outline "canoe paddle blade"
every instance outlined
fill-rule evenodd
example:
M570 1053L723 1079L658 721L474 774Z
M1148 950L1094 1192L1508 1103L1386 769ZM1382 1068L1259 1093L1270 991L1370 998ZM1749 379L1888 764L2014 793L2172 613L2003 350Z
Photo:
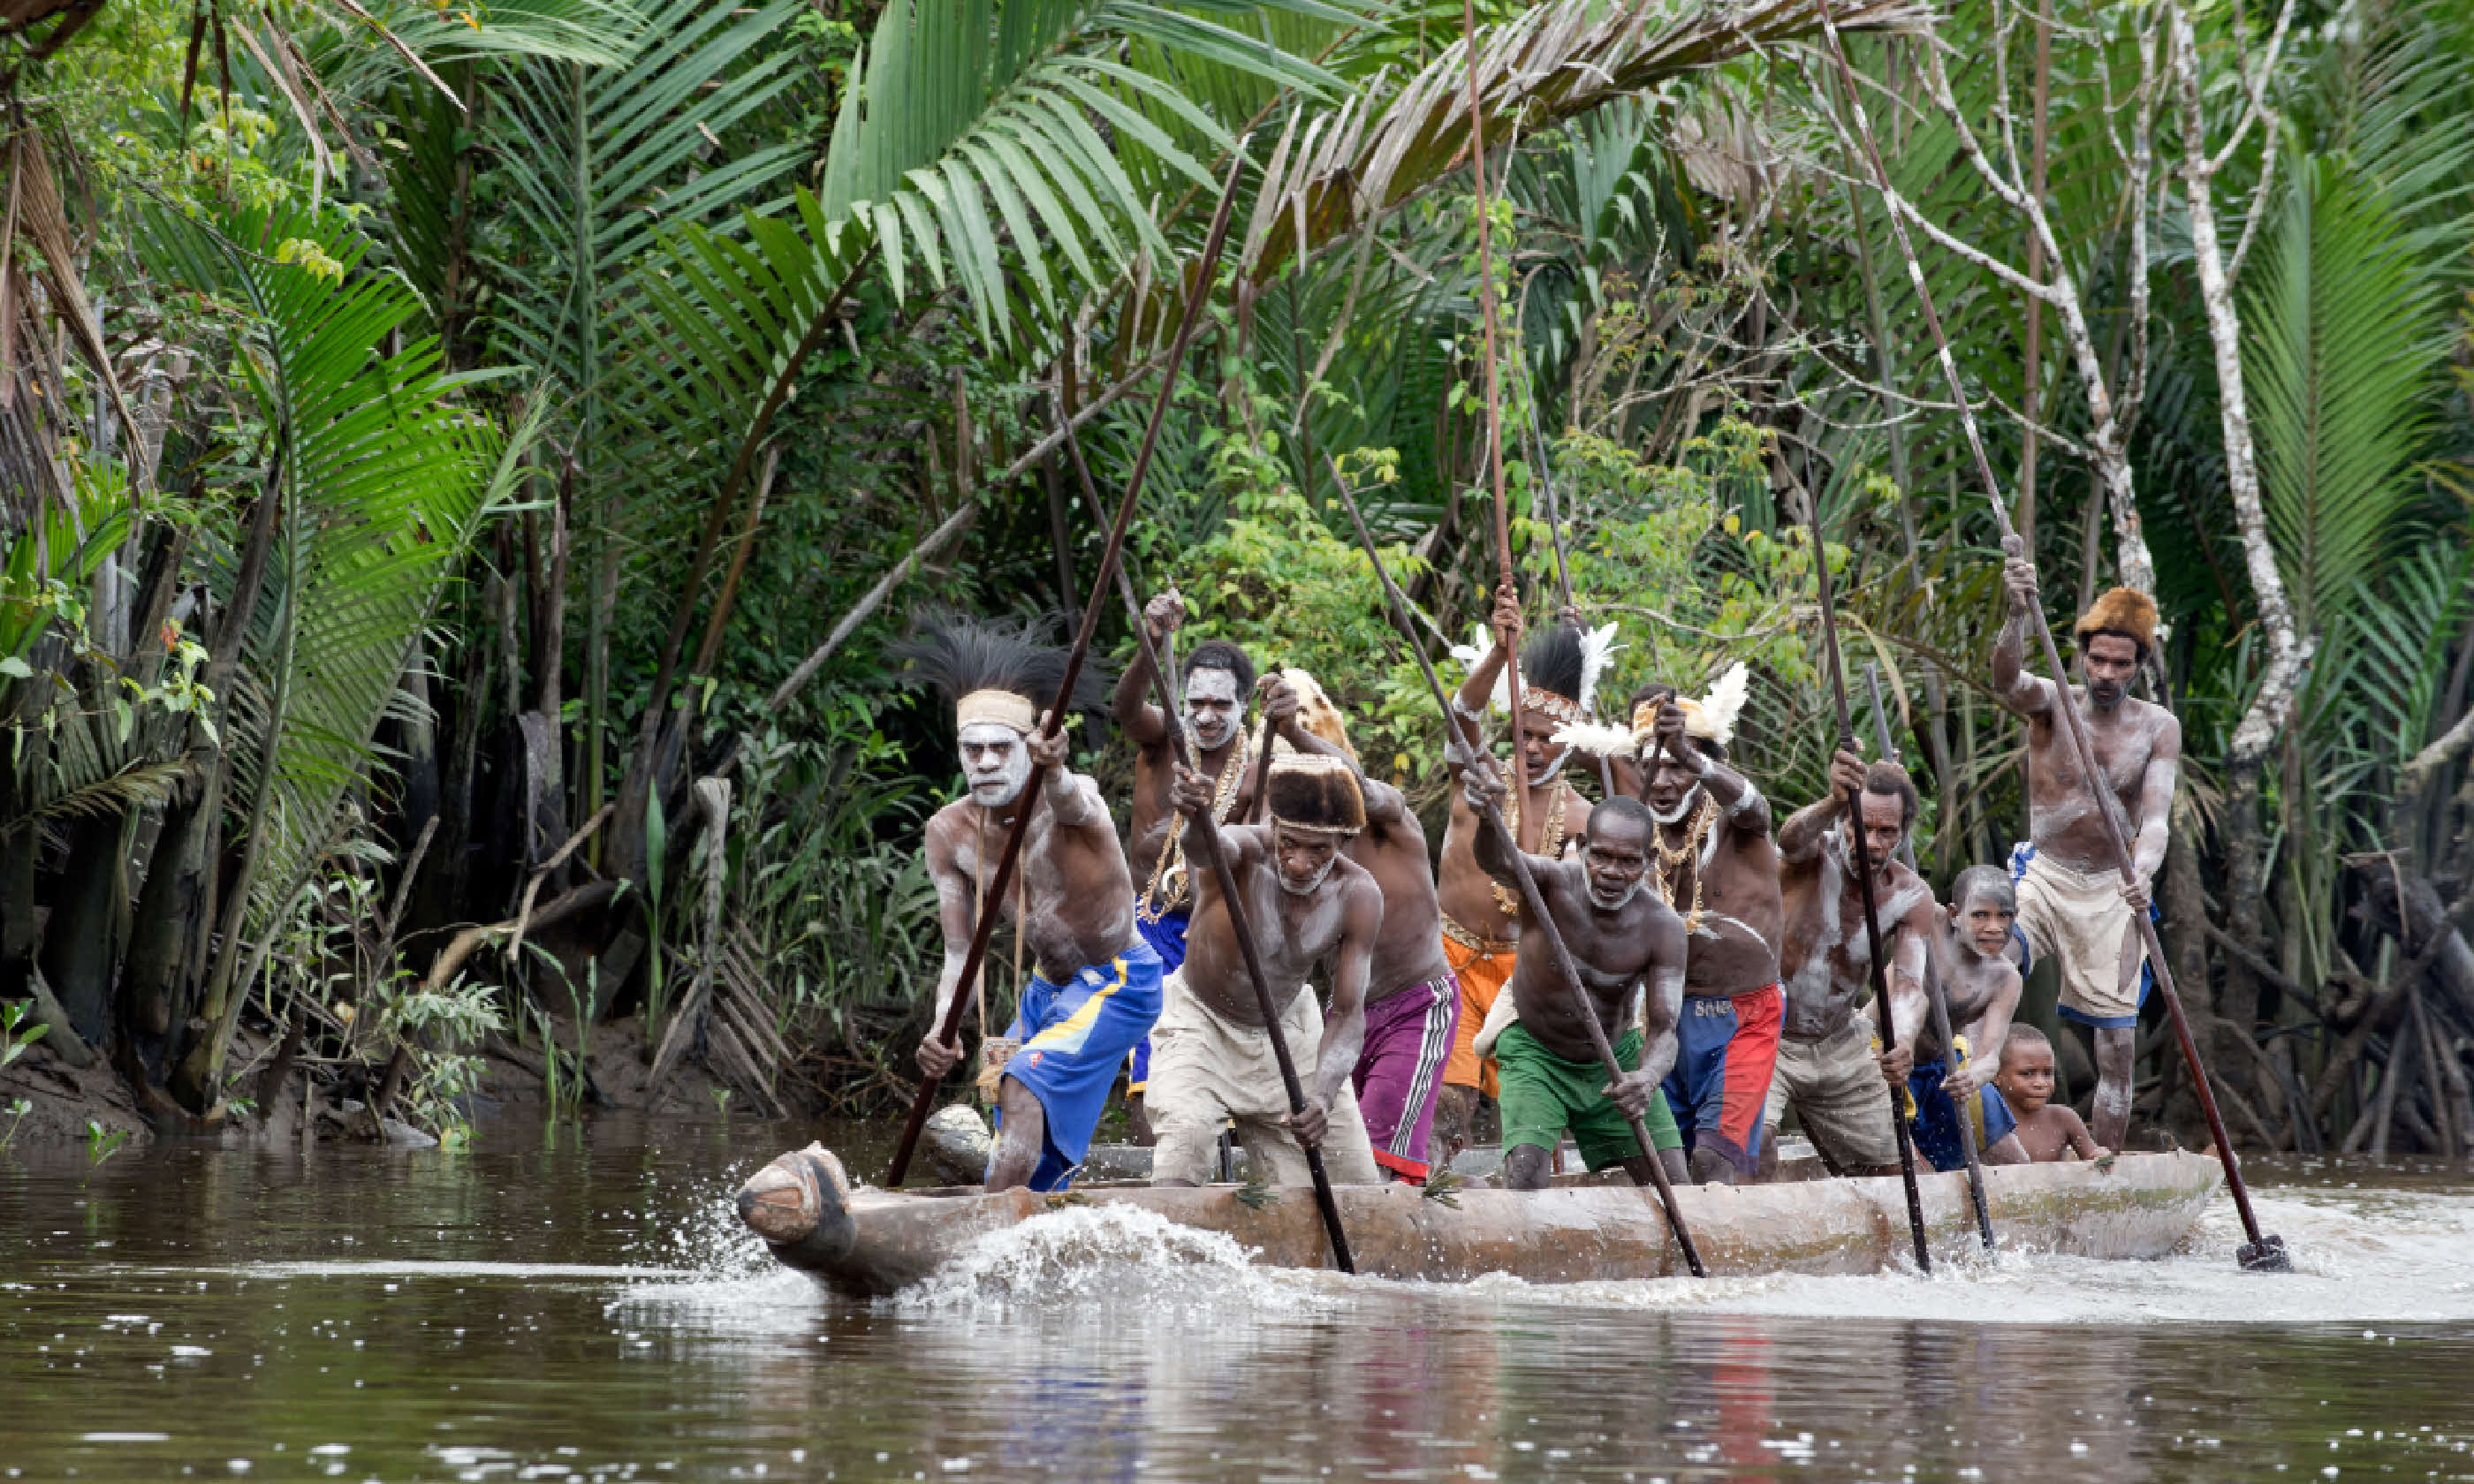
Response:
M2292 1271L2292 1263L2282 1237L2273 1233L2264 1233L2258 1240L2243 1244L2237 1251L2238 1266L2244 1272L2268 1273L2288 1273Z

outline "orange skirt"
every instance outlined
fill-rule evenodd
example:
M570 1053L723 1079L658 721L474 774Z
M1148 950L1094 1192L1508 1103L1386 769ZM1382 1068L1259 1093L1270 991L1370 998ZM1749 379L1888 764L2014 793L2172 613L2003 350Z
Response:
M1443 1073L1444 1085L1475 1088L1489 1097L1500 1097L1496 1066L1492 1059L1479 1059L1472 1042L1516 965L1516 950L1509 947L1496 951L1475 950L1446 934L1441 945L1460 984L1461 1008L1453 1046Z

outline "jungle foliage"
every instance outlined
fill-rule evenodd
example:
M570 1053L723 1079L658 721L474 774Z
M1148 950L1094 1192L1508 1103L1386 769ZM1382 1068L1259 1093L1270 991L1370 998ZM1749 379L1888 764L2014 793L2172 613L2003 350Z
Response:
M1175 395L1129 555L1139 585L1182 586L1202 634L1316 673L1352 716L1360 754L1427 810L1441 805L1440 725L1334 494L1349 479L1443 654L1482 620L1494 573L1462 7L1430 0L772 0L35 3L0 26L7 203L0 255L0 693L11 747L0 779L0 995L67 1062L106 1057L162 1126L201 1128L232 1115L241 1028L264 1033L260 1088L306 1053L376 1104L449 1125L484 1044L562 1065L552 1017L635 1024L655 1082L693 1056L761 1107L874 1106L898 1081L939 956L915 826L956 785L949 742L880 657L923 606L1062 615L1084 603L1104 532L1055 437L1070 419L1110 504L1163 373ZM2474 1146L2463 1055L2474 1031L2474 82L2468 0L1847 3L1835 5L1924 273L2058 627L2117 580L2153 586L2171 632L2148 685L2181 714L2188 760L2163 894L2169 943L2242 1139L2290 1149ZM1740 761L1787 805L1815 796L1831 740L1812 563L1832 563L1852 673L1879 677L1881 725L1926 785L1918 853L1937 885L2025 833L2019 727L1988 686L2001 552L1910 279L1815 40L1819 0L1489 3L1477 7L1515 560L1536 622L1562 606L1550 510L1560 516L1576 607L1623 641L1607 691L1754 667ZM2233 419L2200 269L2224 268L2247 420ZM1236 234L1215 282L1194 273L1219 181L1242 156ZM2142 1114L2187 1123L2187 1089L2166 1054L2143 1064ZM1183 365L1160 364L1180 311L1201 295L1205 328ZM1121 796L1128 759L1094 735L1087 763ZM2195 178L2224 238L2194 231ZM1103 638L1131 650L1112 593Z

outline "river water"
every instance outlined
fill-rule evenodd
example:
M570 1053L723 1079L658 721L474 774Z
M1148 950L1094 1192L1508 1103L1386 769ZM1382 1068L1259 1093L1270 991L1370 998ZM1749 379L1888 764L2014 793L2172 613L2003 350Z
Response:
M0 1475L32 1479L1463 1479L2474 1478L2474 1180L2441 1166L2258 1166L2259 1210L2296 1253L2294 1276L2239 1275L2231 1207L2220 1201L2181 1257L2120 1264L2012 1256L1937 1275L1532 1286L1502 1281L1443 1288L1249 1269L1234 1247L1121 1210L1072 1209L994 1239L927 1289L870 1306L826 1297L737 1229L727 1195L790 1134L746 1123L647 1131L610 1119L582 1134L491 1138L465 1152L256 1154L177 1146L121 1153L90 1170L81 1150L0 1153Z

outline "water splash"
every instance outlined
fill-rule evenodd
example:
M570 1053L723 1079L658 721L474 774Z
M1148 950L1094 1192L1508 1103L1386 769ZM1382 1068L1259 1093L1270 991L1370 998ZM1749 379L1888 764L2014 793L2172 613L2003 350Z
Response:
M2474 1320L2474 1277L2462 1256L2474 1246L2474 1198L2418 1190L2350 1191L2292 1186L2254 1190L2254 1203L2264 1228L2284 1234L2295 1261L2292 1275L2243 1274L2233 1259L2244 1234L2229 1198L2213 1203L2179 1254L2157 1261L2106 1261L2015 1250L1937 1262L1929 1279L1905 1270L1849 1277L1769 1276L1764 1278L1533 1285L1493 1278L1465 1287L1507 1302L1561 1307L1605 1306L1795 1317L1938 1320L1972 1324L2080 1325L2248 1323L2427 1322Z
M1163 1304L1296 1311L1333 1303L1332 1285L1347 1281L1334 1275L1255 1267L1247 1249L1226 1234L1179 1226L1151 1210L1127 1204L1104 1204L1047 1213L974 1240L930 1279L885 1303L899 1313L923 1314L1025 1309L1157 1309Z

